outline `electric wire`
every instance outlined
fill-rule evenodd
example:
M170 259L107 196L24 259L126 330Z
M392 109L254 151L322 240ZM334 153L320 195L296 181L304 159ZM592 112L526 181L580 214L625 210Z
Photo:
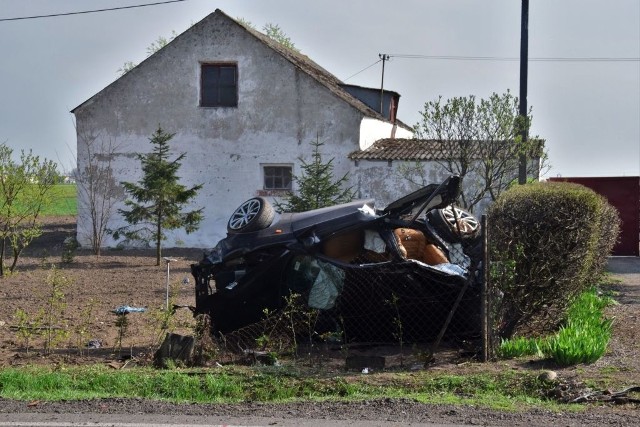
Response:
M343 80L344 81L346 81L352 78L361 73L374 66L383 60L381 59L378 60L372 64L366 67L352 75Z
M163 5L172 3L176 3L188 1L189 0L166 0L152 3L115 7L82 11L68 12L51 14L9 18L0 18L0 22L10 21L27 20L34 19L55 17L76 15L94 13L111 11L129 9L145 7L152 6Z
M389 57L393 58L416 59L454 60L471 61L520 61L519 57L482 56L464 56L442 55L429 55L407 54L389 54ZM636 57L552 57L531 57L527 60L534 62L639 62L640 58Z
M429 55L407 54L386 54L387 58L414 59L452 60L469 61L490 61L501 62L520 61L520 58L514 57L482 56L464 56L442 55ZM634 57L545 57L532 58L527 59L531 62L618 62L640 62L640 58ZM367 70L382 61L380 58L379 60L343 80L346 81Z

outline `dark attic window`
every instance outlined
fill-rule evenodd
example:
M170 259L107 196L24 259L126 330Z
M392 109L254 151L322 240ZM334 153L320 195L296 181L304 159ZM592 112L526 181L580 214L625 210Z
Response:
M200 106L205 107L237 107L238 101L237 68L237 64L223 63L225 64L201 64L201 79Z

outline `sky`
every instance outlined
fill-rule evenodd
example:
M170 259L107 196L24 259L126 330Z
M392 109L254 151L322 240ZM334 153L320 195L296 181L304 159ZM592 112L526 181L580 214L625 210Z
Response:
M425 102L461 96L489 97L492 93L519 92L520 19L521 2L516 0L400 0L396 2L364 0L189 0L159 5L68 16L11 20L6 19L148 4L163 0L0 0L0 140L18 152L24 149L59 163L61 171L70 171L75 165L75 131L72 110L119 77L118 71L127 61L140 62L146 57L147 48L160 37L182 32L218 8L233 18L244 18L260 28L267 23L278 24L304 54L347 83L377 88L382 84L380 54L391 55L385 65L384 88L401 94L398 117L411 126L418 121ZM532 108L532 135L545 139L551 167L544 176L640 176L640 0L530 0L529 15L528 106Z

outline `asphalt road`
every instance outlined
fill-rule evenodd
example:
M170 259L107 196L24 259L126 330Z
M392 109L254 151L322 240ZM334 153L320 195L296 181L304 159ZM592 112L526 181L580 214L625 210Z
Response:
M636 275L636 278L640 279L640 257L610 257L607 266L607 270L612 273L618 275L623 275L632 277Z

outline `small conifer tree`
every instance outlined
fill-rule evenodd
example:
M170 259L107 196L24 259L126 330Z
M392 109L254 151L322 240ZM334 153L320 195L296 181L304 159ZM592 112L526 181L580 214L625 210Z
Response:
M121 235L130 240L149 242L153 241L156 245L156 265L160 265L161 251L161 241L166 239L165 230L184 228L187 233L191 233L197 229L203 217L202 213L203 208L182 213L182 208L191 201L202 187L201 184L188 188L180 184L177 174L186 153L181 154L173 161L169 160L169 142L175 134L166 133L160 126L149 140L154 147L150 153L136 155L142 164L143 178L137 183L121 182L129 198L124 203L130 209L118 209L120 213L129 225L111 232L114 238L118 240Z
M289 193L282 201L275 204L277 210L281 212L300 212L334 205L351 201L354 195L351 187L343 188L344 184L348 181L348 173L335 181L333 175L333 158L324 163L320 149L325 144L317 139L309 144L313 147L312 160L308 162L300 158L302 172L300 176L295 176L291 179L297 184L298 190L297 194Z

